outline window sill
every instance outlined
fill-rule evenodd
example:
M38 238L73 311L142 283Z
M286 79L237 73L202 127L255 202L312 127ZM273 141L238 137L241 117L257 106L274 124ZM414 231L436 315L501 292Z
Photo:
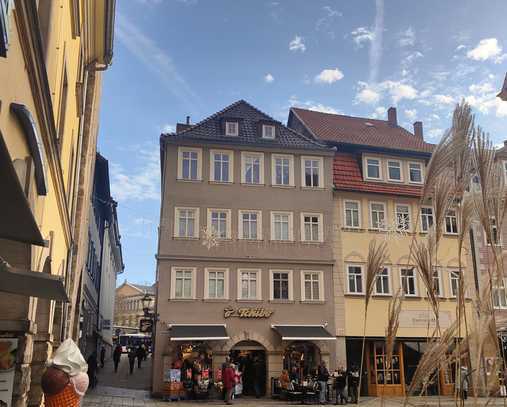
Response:
M264 187L267 185L263 183L249 183L243 182L239 185L249 187Z
M404 184L404 181L403 180L389 179L386 181L390 183L400 184Z
M346 292L345 294L346 296L357 297L363 297L366 295L363 293L358 293L350 292Z
M238 241L239 242L255 243L259 243L264 241L264 239L253 239L239 238Z
M301 304L316 305L320 305L325 304L325 301L323 300L301 300L300 302Z
M305 245L316 245L314 246L323 245L324 243L324 241L311 241L303 240L299 242Z
M300 188L301 190L310 191L323 191L327 188L319 186L318 187L308 186L301 186Z
M351 232L362 233L366 232L366 229L358 227L348 227L346 226L341 228L343 232L344 231Z
M419 295L413 295L405 294L404 297L405 299L409 299L422 300L420 299L424 298Z
M449 237L457 237L460 235L457 233L452 233L444 232L443 235Z
M271 299L270 298L269 303L276 304L293 304L296 302L293 300L289 300L275 299Z
M208 181L209 184L218 185L232 185L235 183L232 181L210 181L212 180Z
M243 299L240 298L236 299L236 302L241 303L261 303L264 301L261 299Z
M228 303L230 300L227 298L205 298L201 301L205 302L214 303Z
M424 181L422 182L418 182L411 181L407 182L411 185L416 186L422 186L424 185Z
M167 301L182 302L189 302L194 301L197 299L195 298L171 298Z
M273 239L269 240L270 243L274 243L289 244L293 244L296 242L293 240L274 240Z
M386 233L389 231L385 229L378 229L368 228L367 230L368 232L379 233Z
M173 236L173 240L190 241L198 241L201 239L198 237L187 237Z
M288 189L295 189L295 185L284 185L272 184L271 186L275 188Z
M376 293L372 294L373 297L384 298L388 298L392 297L392 294L390 293Z
M190 183L202 183L203 181L202 179L198 179L192 180L194 179L189 179L177 178L178 183L179 182Z

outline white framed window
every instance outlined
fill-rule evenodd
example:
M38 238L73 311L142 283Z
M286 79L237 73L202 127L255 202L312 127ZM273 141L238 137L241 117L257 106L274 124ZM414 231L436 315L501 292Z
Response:
M459 290L459 272L457 271L449 271L450 289L450 296L454 298L458 296Z
M270 270L270 300L284 300L293 301L293 270Z
M386 210L385 207L385 203L379 202L370 202L370 225L372 229L377 230L385 230L387 227L386 217L385 214Z
M264 184L264 153L246 152L241 152L242 164L242 168L241 181L243 184L254 185L260 185Z
M262 300L261 289L261 269L238 269L238 300Z
M505 181L506 184L507 182L507 160L503 160L502 165Z
M272 157L272 184L276 186L294 186L294 161L292 155L283 155L273 154Z
M445 231L447 234L451 234L455 235L458 234L458 226L457 215L455 210L448 210L446 215L445 218Z
M181 238L199 238L199 208L177 207L176 206L175 211L174 236Z
M433 281L432 279L433 284L433 288L435 293L438 297L442 297L443 295L443 288L441 283L441 279L440 272L438 267L434 267L433 270Z
M321 188L324 186L323 179L323 157L301 157L302 183L304 187L313 188Z
M302 301L324 301L323 273L322 271L309 271L301 270L301 293Z
M171 299L195 299L196 284L196 280L195 276L196 272L196 268L188 267L171 267Z
M497 228L496 220L494 217L490 217L490 225L493 243L493 245L500 246L501 244L501 236L498 231L498 226ZM486 246L487 245L491 245L491 243L488 234L484 233Z
M218 150L210 150L210 180L214 182L227 183L233 183L233 175L234 161L233 157L234 155L232 151Z
M229 287L229 277L228 279L229 272L229 268L205 268L205 276L204 299L229 299L228 285Z
M239 134L239 123L236 121L226 121L225 124L225 135L228 136L238 136Z
M238 229L238 233L239 239L252 240L262 240L262 212L254 210L239 210Z
M405 296L417 296L417 287L416 272L415 268L400 268L400 275L401 285L403 292Z
M198 181L202 180L202 151L200 148L180 147L178 149L178 165L177 176L179 180L194 181Z
M500 284L496 284L492 289L493 305L495 309L507 309L507 295L504 281L501 281Z
M360 211L361 205L360 201L344 200L344 211L345 227L350 228L360 228L361 224L360 220L361 218Z
M367 157L365 158L366 170L366 178L369 179L379 180L382 179L381 164L381 160L378 158Z
M396 204L395 207L396 226L397 230L404 231L409 231L411 227L410 205L404 204Z
M425 206L426 207L421 207L421 211L420 215L421 219L421 231L424 232L428 232L429 230L433 225L434 221L433 209L434 208Z
M347 293L352 294L364 294L363 279L363 266L359 265L347 265Z
M275 126L273 125L263 124L262 127L262 138L267 139L274 139L275 137Z
M412 183L422 184L423 182L423 167L422 163L416 162L410 162L408 163L409 175L409 182Z
M384 267L377 275L377 277L375 283L375 294L378 295L390 295L391 291L390 276L390 270L388 267Z
M388 160L387 163L387 170L388 180L391 181L398 182L402 182L403 180L402 169L402 162L398 160Z
M217 239L231 239L231 210L227 209L208 209L208 227L215 235Z
M293 216L292 212L271 212L271 240L282 241L293 241Z
M314 213L301 213L301 241L308 242L323 242L323 227L322 214Z

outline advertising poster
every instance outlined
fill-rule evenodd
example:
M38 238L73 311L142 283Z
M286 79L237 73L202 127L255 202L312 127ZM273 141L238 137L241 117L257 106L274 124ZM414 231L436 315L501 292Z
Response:
M0 407L11 407L13 387L15 368L16 356L18 345L18 338L0 338Z

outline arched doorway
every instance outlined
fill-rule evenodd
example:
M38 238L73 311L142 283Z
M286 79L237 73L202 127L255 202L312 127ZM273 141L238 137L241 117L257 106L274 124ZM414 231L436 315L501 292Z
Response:
M229 355L232 363L234 363L241 376L242 389L241 394L245 396L252 396L261 397L266 394L267 360L266 350L264 346L258 342L249 340L245 340L237 343L231 350Z

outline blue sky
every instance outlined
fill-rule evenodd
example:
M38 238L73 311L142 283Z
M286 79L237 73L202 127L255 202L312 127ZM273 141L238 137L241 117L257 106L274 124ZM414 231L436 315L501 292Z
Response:
M162 131L170 131L188 115L196 122L239 99L245 99L282 122L286 122L289 108L293 106L357 116L385 118L388 106L397 106L399 123L411 130L414 120L423 120L426 141L435 142L450 124L450 116L456 101L466 98L477 113L477 121L498 144L507 138L507 104L495 99L507 70L507 2L503 0L474 1L470 0L453 1L361 0L352 1L286 0L273 1L219 0L124 0L117 2L113 66L104 75L98 150L109 159L113 195L119 202L119 216L126 273L117 281L150 282L154 280L160 198L159 136Z

